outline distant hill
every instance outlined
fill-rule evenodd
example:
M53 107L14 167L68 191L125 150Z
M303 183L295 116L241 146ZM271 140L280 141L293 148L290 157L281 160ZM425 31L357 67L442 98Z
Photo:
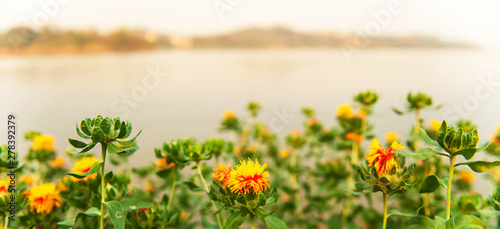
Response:
M369 43L366 38L355 34L350 34L330 32L302 33L283 27L259 28L247 28L225 34L206 36L182 37L141 30L131 30L121 29L104 35L92 30L62 30L48 27L37 31L26 27L16 27L0 35L0 54L50 54L73 53L122 52L128 52L161 49L167 49L180 48L184 49L211 48L223 49L230 48L286 48L309 47L320 47L339 48L343 46L360 46L359 42L364 42L362 48L391 47L402 48L422 47L429 48L477 48L470 44L440 40L434 37L422 36L369 37Z

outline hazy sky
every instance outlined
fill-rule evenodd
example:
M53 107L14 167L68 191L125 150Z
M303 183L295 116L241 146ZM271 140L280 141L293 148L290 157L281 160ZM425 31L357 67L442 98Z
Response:
M406 1L352 0L196 0L87 0L83 1L69 0L30 0L16 1L0 0L0 32L20 24L48 24L66 28L96 28L101 31L108 31L119 27L152 29L163 32L184 35L215 33L223 32L247 26L261 26L284 25L295 29L309 31L319 30L348 32L353 31L364 32L367 25L375 26L376 22L381 30L375 30L374 35L383 35L401 33L436 35L440 37L471 42L484 46L500 47L500 1L496 0L418 0ZM391 13L387 25L376 21L373 12L388 12L390 2L399 4L398 13ZM213 5L219 5L219 12ZM44 3L50 7L43 7Z

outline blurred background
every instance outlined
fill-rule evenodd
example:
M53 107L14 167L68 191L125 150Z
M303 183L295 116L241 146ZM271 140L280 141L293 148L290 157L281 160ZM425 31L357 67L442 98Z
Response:
M203 1L189 0L140 1L122 0L97 1L43 0L39 1L0 1L0 117L5 117L2 126L5 130L7 113L16 113L18 120L18 136L31 129L54 136L60 154L68 147L67 137L76 138L75 123L87 117L94 117L99 114L131 121L137 131L144 130L137 142L141 148L133 157L132 163L137 166L151 163L155 159L153 149L172 139L193 136L200 140L221 135L217 130L224 111L230 108L243 117L247 101L258 101L263 108L259 120L271 126L278 120L273 130L282 136L302 126L301 107L308 106L315 108L319 119L328 126L335 125L335 110L341 103L352 103L352 96L363 90L373 90L381 95L370 121L375 124L374 132L381 138L387 131L397 131L405 138L413 123L414 116L398 116L390 110L393 106L403 110L407 92L423 92L433 96L435 104L443 104L440 110L423 112L422 118L453 121L469 118L478 125L480 137L485 140L495 131L500 119L500 26L499 1L370 1L312 0L308 1L220 0ZM19 141L21 157L28 150L29 142ZM6 131L0 131L0 139L7 139Z

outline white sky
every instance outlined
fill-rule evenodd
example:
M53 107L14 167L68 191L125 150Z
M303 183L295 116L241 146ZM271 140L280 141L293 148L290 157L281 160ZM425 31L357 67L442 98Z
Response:
M28 23L38 20L43 22L43 14L48 15L48 24L66 28L96 28L101 31L108 31L121 27L150 29L162 32L183 35L192 35L223 32L247 26L265 26L282 25L305 31L314 31L319 30L348 32L353 31L363 31L365 26L375 20L371 13L387 9L388 0L240 0L84 0L58 0L67 3L60 3L56 0L24 0L20 1L0 0L0 31L4 31L16 25ZM445 38L471 42L487 47L500 47L500 0L477 0L473 1L455 0L393 0L401 4L401 13L392 16L389 24L381 29L377 35L399 34L415 34L434 35ZM225 12L222 20L212 4L214 3L235 4L230 11ZM57 3L57 8L51 7L49 11L44 11L42 3Z

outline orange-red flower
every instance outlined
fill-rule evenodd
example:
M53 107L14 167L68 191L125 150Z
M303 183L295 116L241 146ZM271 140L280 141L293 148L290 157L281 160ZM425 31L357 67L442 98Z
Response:
M0 199L6 196L7 194L7 182L3 181L5 180L0 180Z
M28 197L28 204L30 208L29 211L35 211L39 214L52 212L53 208L61 206L61 198L58 191L56 189L55 185L51 183L45 183L47 184L42 184L38 186L33 187L30 191L26 193Z
M391 144L391 146L386 149L384 149L378 140L374 139L371 144L369 153L365 157L368 162L368 166L375 167L379 175L379 176L384 174L389 173L394 166L398 166L394 156L392 152L405 148L402 144L395 141Z
M230 174L230 173L232 170L232 166L228 164L227 166L224 164L219 164L218 166L214 168L215 173L212 173L213 179L222 185L223 188L226 188L227 185L229 180Z
M167 159L165 158L161 158L163 159L158 159L156 164L157 164L158 169L161 170L167 170L175 166L175 163L174 162L170 162L167 166Z
M64 168L65 166L65 162L63 158L59 156L57 156L57 157L50 161L49 164L50 166L54 168L57 167Z
M83 174L89 171L94 163L99 161L99 159L95 157L84 157L75 162L74 166L72 169L72 173L79 174ZM91 179L95 179L97 177L97 173L94 173L82 179L74 178L76 177L71 177L71 180L75 181L84 180L82 181L87 181Z
M307 123L309 127L310 126L316 125L320 123L318 119L313 117L311 118L309 118Z
M65 185L63 181L66 181L66 179L64 179L68 177L65 177L63 178L58 180L58 182L57 187L59 191L66 191L70 189Z
M254 163L252 160L248 159L248 162L244 161L241 161L240 164L235 166L235 169L230 172L230 177L229 177L228 185L233 193L247 194L251 188L256 195L271 185L268 179L270 176L269 172L263 170L267 167L267 163L261 166L257 160L257 158Z
M347 140L351 140L354 141L359 144L360 142L361 144L362 139L362 135L354 133L355 132L350 132L345 135L345 136Z
M459 179L463 180L468 183L470 183L474 182L475 178L474 173L470 171L464 171L459 173Z

